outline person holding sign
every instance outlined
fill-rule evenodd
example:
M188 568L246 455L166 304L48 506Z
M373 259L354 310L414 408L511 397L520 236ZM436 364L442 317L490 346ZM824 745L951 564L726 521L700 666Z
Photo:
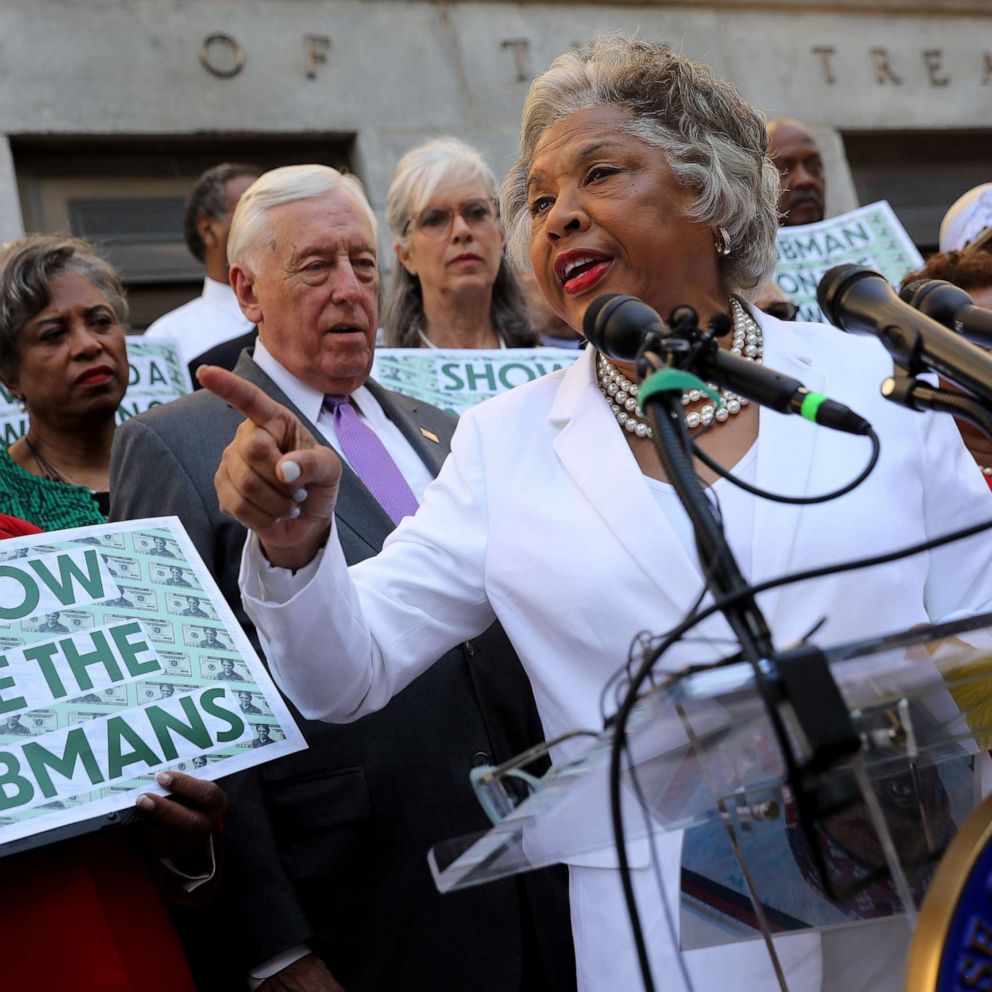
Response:
M0 257L0 377L8 390L21 401L31 420L27 433L0 454L0 511L25 519L47 530L102 523L109 508L109 464L117 409L127 387L129 372L124 334L128 308L118 273L85 241L48 236L29 236L7 246Z
M142 794L137 804L145 825L144 837L133 830L102 831L44 846L0 860L0 949L4 950L3 987L13 989L71 989L75 992L193 992L193 984L180 943L158 891L177 901L188 901L214 875L212 839L227 809L226 795L217 784L178 772L161 772L156 778L172 795ZM0 539L41 533L38 526L0 513ZM0 736L29 734L12 714L0 728ZM148 853L165 860L150 865ZM58 941L59 952L53 954L51 940Z
M393 266L384 314L385 346L460 349L495 349L534 346L538 339L531 329L525 296L504 255L505 232L499 216L496 178L477 151L455 138L437 138L407 152L398 163L387 196L387 212L397 263Z
M601 695L640 632L669 630L694 610L705 579L688 521L671 488L639 414L615 399L635 373L588 348L575 364L473 408L460 418L450 457L415 515L401 523L377 557L346 569L332 515L341 479L341 459L314 443L291 412L223 369L202 369L201 381L247 416L216 473L219 505L252 530L242 563L241 588L277 681L307 716L349 722L375 710L427 668L440 651L500 619L529 674L547 737L602 725ZM730 310L739 351L856 406L881 436L881 460L865 483L839 500L800 509L743 494L697 465L719 504L728 540L746 576L755 583L808 566L879 554L992 516L992 500L949 419L907 413L877 395L892 362L877 342L811 324L788 324L753 311L737 294L758 284L774 263L778 184L761 115L728 84L662 44L613 38L561 56L531 87L523 112L521 156L504 183L504 209L515 257L528 257L550 306L578 330L592 301L607 292L637 295L664 316L688 303L706 320ZM758 598L779 646L814 637L824 644L992 608L992 554L986 534L872 570L857 584L843 574L767 591ZM777 493L820 495L858 476L868 456L867 443L723 397L718 418L712 402L688 395L685 402L698 445L745 480ZM676 935L681 835L657 837L667 914L645 848L632 844L632 875L654 974L666 992L685 989L684 967L698 991L776 988L770 961L759 941L678 954ZM581 990L638 989L640 976L612 850L569 864L578 983ZM831 988L819 935L807 933L774 940L792 992ZM714 615L661 659L668 672L729 654L736 640L723 618ZM899 974L899 942L879 941L874 950L887 959L864 975ZM557 761L583 754L583 743L574 738L552 750Z

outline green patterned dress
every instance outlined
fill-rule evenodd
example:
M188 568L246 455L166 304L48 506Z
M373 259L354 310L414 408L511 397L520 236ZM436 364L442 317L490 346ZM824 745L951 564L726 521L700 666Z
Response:
M48 531L106 523L105 517L101 512L96 499L86 487L72 485L38 476L28 472L15 463L5 448L0 454L0 512L31 522L43 530Z

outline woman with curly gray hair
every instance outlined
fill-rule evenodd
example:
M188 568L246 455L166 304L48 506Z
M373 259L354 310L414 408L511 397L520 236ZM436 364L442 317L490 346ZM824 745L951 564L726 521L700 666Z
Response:
M690 524L656 453L633 390L634 369L588 349L571 367L514 389L463 414L444 468L415 515L400 524L379 555L347 570L329 523L342 466L330 449L274 450L264 424L293 422L248 386L213 369L209 384L259 423L227 450L219 479L220 504L254 531L241 575L245 606L260 631L274 677L308 718L354 720L380 707L446 650L500 620L528 674L555 763L584 755L587 744L569 731L602 725L601 702L644 628L669 631L695 612L708 579ZM992 497L949 420L903 411L877 394L893 363L875 339L849 337L822 325L786 323L753 310L741 295L758 285L773 263L778 178L767 156L764 120L729 84L662 45L616 38L562 56L533 83L524 108L520 157L503 186L505 213L516 258L528 260L551 308L578 330L592 301L606 292L637 295L664 316L688 303L706 320L729 311L734 325L725 346L856 406L881 437L881 457L868 479L839 500L800 507L759 499L698 465L743 575L754 584L797 570L798 565L877 556L942 530L992 518ZM758 599L776 643L835 643L992 608L992 565L987 539L979 538L874 569L855 594L843 574L767 591ZM861 441L756 407L725 391L720 404L692 390L682 400L695 443L747 484L791 496L827 493L860 474L868 453ZM663 896L646 845L630 844L631 874L656 987L669 991L781 988L761 940L678 953L681 835L671 831L657 837ZM585 992L637 989L641 976L612 850L568 857L578 985ZM902 932L872 944L873 961L840 952L832 961L841 977L827 975L817 934L777 935L773 946L791 991L890 989L883 976L902 974ZM664 653L656 668L672 672L733 653L737 639L724 618L713 616ZM254 472L269 481L264 503L236 482ZM785 864L773 898L804 884ZM715 839L695 864L714 873ZM298 511L292 495L299 486L310 494ZM721 928L716 913L701 926Z
M530 328L524 294L504 255L505 231L500 220L495 176L477 151L456 138L434 139L407 152L397 165L387 196L387 217L393 236L396 261L393 267L383 315L386 347L480 348L531 347L538 340Z

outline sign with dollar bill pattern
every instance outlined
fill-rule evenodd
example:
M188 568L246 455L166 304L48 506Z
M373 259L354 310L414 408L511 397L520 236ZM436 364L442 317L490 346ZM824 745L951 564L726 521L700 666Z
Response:
M484 400L554 371L568 367L581 355L578 350L551 348L508 349L500 350L414 349L384 349L376 348L372 376L380 385L431 404L456 415Z
M823 275L834 266L849 263L867 266L881 273L892 285L898 285L906 274L923 266L923 259L888 203L881 201L814 224L780 228L776 242L777 261L774 279L779 288L800 309L797 319L803 321L826 322L817 302L817 287Z
M192 385L187 366L179 360L176 347L171 341L162 339L147 339L142 336L127 336L127 346L129 369L129 385L116 415L119 423L155 406L171 401L192 391ZM14 396L0 382L0 449L8 447L27 432L28 416L19 406Z
M171 768L212 780L305 748L291 715L176 517L169 517L52 532L0 542L0 844L131 807L141 792L162 790L154 781L155 772Z

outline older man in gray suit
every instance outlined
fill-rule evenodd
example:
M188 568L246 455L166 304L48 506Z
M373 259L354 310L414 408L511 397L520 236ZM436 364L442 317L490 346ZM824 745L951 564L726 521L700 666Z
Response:
M341 727L299 720L311 749L226 780L232 808L226 833L226 902L211 913L209 955L214 965L201 973L201 986L218 990L246 977L265 992L394 989L565 989L575 986L563 875L556 874L439 897L425 862L428 846L447 837L487 828L467 782L471 765L502 759L534 743L542 734L528 683L514 658L483 664L485 654L511 651L499 630L451 652L382 712L359 723ZM357 181L324 166L295 166L266 173L241 197L229 239L231 282L246 316L259 326L254 353L244 351L234 371L295 412L317 441L336 447L346 463L336 515L344 550L351 563L372 556L401 516L411 512L445 458L455 422L443 412L388 391L369 380L377 323L378 272L375 217ZM243 417L205 390L129 420L116 434L111 469L113 519L176 513L244 625L236 577L246 530L219 511L212 480L222 454ZM217 921L230 922L230 940L217 947Z

